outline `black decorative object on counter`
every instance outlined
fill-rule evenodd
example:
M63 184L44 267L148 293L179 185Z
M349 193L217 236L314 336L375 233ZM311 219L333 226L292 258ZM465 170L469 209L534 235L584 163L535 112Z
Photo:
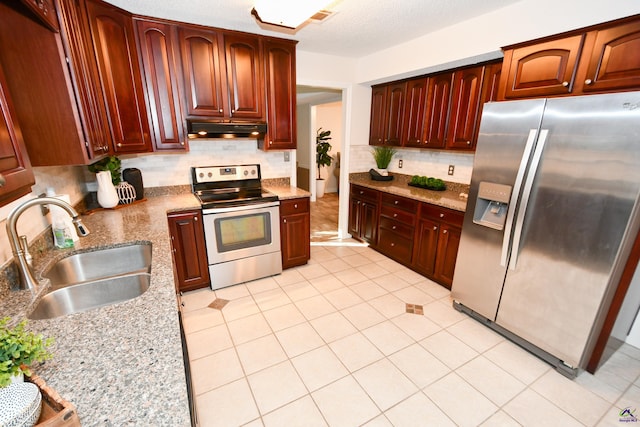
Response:
M391 175L384 176L379 173L374 169L370 169L369 173L371 177L372 180L379 181L389 181L393 180L393 176Z
M136 196L136 200L142 200L144 197L144 189L142 177L140 169L134 168L125 168L122 173L123 179L134 187Z

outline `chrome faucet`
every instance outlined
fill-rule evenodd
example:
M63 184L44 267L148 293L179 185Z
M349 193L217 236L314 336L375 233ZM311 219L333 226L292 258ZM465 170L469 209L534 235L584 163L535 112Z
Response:
M6 228L12 251L18 267L19 273L19 285L18 289L24 290L28 289L33 292L37 286L37 282L27 260L27 252L26 244L23 246L20 241L22 236L18 237L17 226L17 221L21 214L29 208L36 205L52 204L60 207L67 211L70 216L79 236L83 237L88 235L89 231L83 223L75 209L67 203L59 199L51 197L41 197L28 200L12 210L7 217Z

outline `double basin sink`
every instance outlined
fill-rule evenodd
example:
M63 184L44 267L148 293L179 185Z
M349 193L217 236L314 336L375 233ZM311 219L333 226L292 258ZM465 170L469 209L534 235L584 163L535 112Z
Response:
M60 259L42 275L50 281L51 287L48 293L44 295L30 315L29 319L48 319L89 310L129 300L141 295L149 288L151 267L151 244L140 243L79 253Z

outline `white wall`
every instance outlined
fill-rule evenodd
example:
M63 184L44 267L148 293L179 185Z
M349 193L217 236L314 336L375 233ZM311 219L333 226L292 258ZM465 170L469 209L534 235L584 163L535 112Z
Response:
M297 105L297 160L300 167L308 169L311 171L312 167L311 162L311 147L312 143L311 136L311 112L309 104Z

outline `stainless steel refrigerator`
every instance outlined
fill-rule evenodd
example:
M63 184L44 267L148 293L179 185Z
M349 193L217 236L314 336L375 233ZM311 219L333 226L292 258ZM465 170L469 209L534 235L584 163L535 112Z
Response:
M484 107L452 289L454 307L485 323L554 365L567 376L573 376L587 363L640 224L638 200L640 191L640 91L627 93L489 103Z

